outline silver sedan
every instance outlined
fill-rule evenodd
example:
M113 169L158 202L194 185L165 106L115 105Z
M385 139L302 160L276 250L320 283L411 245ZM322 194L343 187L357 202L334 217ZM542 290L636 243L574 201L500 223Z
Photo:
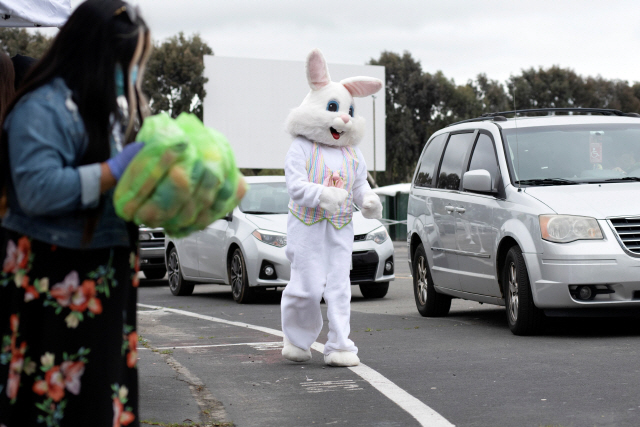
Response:
M170 290L175 295L191 295L195 285L202 283L230 285L234 300L240 304L256 299L260 289L274 289L286 286L290 277L290 264L284 253L287 241L286 230L289 198L284 176L245 177L251 187L240 204L226 217L211 224L204 230L183 238L177 239L167 236L165 240L165 260L167 267ZM365 218L357 211L353 214L354 236L351 276L351 284L358 284L364 298L381 298L386 295L390 281L394 280L394 247L385 228L380 221Z

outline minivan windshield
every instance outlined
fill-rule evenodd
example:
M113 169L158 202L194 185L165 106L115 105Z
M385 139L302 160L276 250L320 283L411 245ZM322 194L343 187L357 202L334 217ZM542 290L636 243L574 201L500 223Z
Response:
M250 183L249 189L240 203L238 208L243 212L249 214L284 214L288 213L288 204L290 199L285 182L273 182L269 183Z
M620 124L583 124L577 125L526 127L504 130L503 134L507 142L506 146L511 162L515 184L526 185L562 185L579 183L640 181L640 125Z

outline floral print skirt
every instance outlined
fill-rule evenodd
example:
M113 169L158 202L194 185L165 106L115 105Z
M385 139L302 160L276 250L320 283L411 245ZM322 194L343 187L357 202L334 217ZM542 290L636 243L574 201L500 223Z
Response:
M86 250L72 250L54 246L7 231L0 250L0 261L4 259L0 280L0 427L28 427L35 426L58 427L84 426L101 427L138 426L138 399L136 313L137 257L131 249L122 247Z

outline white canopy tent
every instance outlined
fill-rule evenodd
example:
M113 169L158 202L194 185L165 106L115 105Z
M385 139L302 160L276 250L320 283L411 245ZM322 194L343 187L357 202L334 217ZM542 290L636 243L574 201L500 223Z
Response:
M0 27L61 27L67 20L71 11L71 7L70 0L0 0Z

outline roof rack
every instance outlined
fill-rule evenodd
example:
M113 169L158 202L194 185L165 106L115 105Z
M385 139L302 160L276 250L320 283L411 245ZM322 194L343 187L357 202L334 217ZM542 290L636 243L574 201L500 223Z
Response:
M502 112L484 113L482 116L453 123L447 126L452 126L457 124L487 120L500 121L507 121L505 115L513 115L525 113L549 113L562 112L595 113L609 116L640 117L640 114L636 113L625 113L619 110L613 109L589 108L576 108L545 108L529 109L506 111Z

